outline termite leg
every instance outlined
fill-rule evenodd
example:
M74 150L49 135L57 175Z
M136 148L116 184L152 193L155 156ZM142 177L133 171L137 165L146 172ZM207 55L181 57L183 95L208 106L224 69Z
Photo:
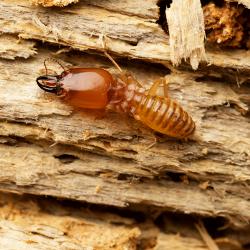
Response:
M101 36L102 45L104 50L104 53L114 65L120 72L124 72L123 71L118 64L112 57L112 56L108 54L107 49L106 43L105 39L106 37L103 33Z
M162 83L163 83L163 79L161 78L159 79L158 79L155 81L154 82L148 91L148 94L151 95L156 95L157 91L157 90Z
M155 146L158 142L158 138L154 135L154 141L147 146L146 145L146 150L147 150Z
M156 95L157 93L157 91L160 85L163 85L164 91L164 97L167 97L165 98L169 97L168 88L168 83L167 83L165 78L161 78L159 79L158 79L155 81L154 82L148 91L148 94L151 95Z
M127 84L131 84L134 83L138 86L142 88L143 88L142 84L138 82L135 78L136 77L133 77L130 73L126 73L127 80Z
M67 70L59 61L54 58L50 57L51 58L46 58L44 61L44 66L46 71L46 75L48 75L48 73L47 62L50 61L56 62L59 66L60 65L64 72L65 71ZM54 73L56 73L56 76L57 74L54 70Z
M164 86L164 97L168 98L169 96L169 82L167 82L167 81L164 77L164 84L163 82Z
M120 78L125 82L128 84L135 82L138 86L143 87L132 75L126 72L124 72L118 64L113 58L110 54L109 55L107 51L106 40L105 42L106 37L103 33L101 36L102 41L102 45L104 49L104 53L109 59L113 64L121 73L121 74Z

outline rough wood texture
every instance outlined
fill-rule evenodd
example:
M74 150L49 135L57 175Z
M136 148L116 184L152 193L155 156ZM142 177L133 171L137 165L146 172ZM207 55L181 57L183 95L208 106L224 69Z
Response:
M45 7L50 7L54 6L63 7L73 3L77 3L79 1L77 0L30 0L32 4L37 5L41 5Z
M19 57L27 59L27 58L36 54L36 50L34 47L35 43L34 42L25 40L19 39L15 36L7 35L4 34L0 35L0 57L8 59L12 59L19 58Z
M205 51L205 35L204 20L202 8L200 0L193 0L188 3L189 7L187 9L187 2L180 0L174 0L171 5L170 8L166 8L166 16L168 25L169 33L170 54L171 60L174 65L179 65L183 59L190 59L190 63L193 69L197 69L200 62L206 60Z
M148 215L146 220L138 219L138 213L130 213L130 217L122 216L122 211L119 211L119 215L115 212L106 212L91 206L77 203L60 202L50 198L41 197L37 198L30 196L22 196L0 193L0 245L1 249L10 250L24 250L28 249L33 250L48 250L52 249L69 250L87 250L91 249L102 250L122 250L126 249L131 250L137 249L146 250L176 249L181 250L187 249L210 250L203 241L197 229L194 227L195 221L185 218L185 216L178 216L164 215L161 220L161 228L157 227L152 217ZM243 245L250 242L250 231L237 231L242 236L237 238L237 233L223 229L214 230L214 235L219 232L220 237L214 236L214 241L217 243L220 249L235 250L243 250Z
M43 44L37 41L37 53L26 60L16 58L23 54L22 49L13 43L14 49L4 51L0 56L16 60L0 60L0 189L6 191L47 195L97 204L114 206L145 211L152 209L158 213L168 211L199 216L221 217L226 219L230 227L249 229L248 224L250 220L250 122L249 111L250 103L249 84L250 68L249 51L219 51L211 50L206 54L211 66L203 64L198 73L174 69L170 64L168 37L156 23L158 10L155 1L146 1L146 8L135 8L134 5L143 6L143 2L127 0L126 7L122 1L82 1L78 4L61 9L36 7L26 1L4 0L0 2L0 32L14 34L10 39L18 40L14 36L25 37L67 46L59 48L46 44L47 48L42 48ZM155 136L152 131L127 116L110 112L104 115L98 112L74 110L55 97L41 91L35 83L36 77L44 73L43 64L45 58L56 57L68 66L101 67L108 69L112 73L117 74L117 70L105 58L69 50L72 48L95 53L103 50L100 37L103 33L107 35L107 46L114 54L124 57L120 67L131 72L145 87L149 87L154 80L164 76L169 82L170 96L178 101L192 116L198 128L190 141L182 141L160 136L157 143L152 146ZM197 235L185 245L183 237L174 241L173 231L163 230L162 235L153 247L163 248L169 238L173 245L182 248L190 246L207 249L205 245ZM10 232L12 226L20 230L15 221L5 224L5 232ZM138 239L138 229L132 237L128 231L125 243L130 245L130 237ZM151 233L151 239L156 239L157 228L144 233L142 237ZM52 63L48 68L60 72L62 68ZM6 39L0 39L0 48L6 48ZM34 41L31 47L26 47L28 55L32 55L30 50L34 50ZM126 61L125 57L143 59L139 62L134 60ZM249 244L249 231L245 235L245 244ZM69 235L63 235L63 241L71 241ZM24 236L29 231L29 227L23 227ZM142 61L164 64L147 64ZM239 242L239 249L244 245Z
M30 0L33 4L37 5L41 5L45 7L57 6L62 7L72 3L76 3L80 0ZM115 6L113 0L102 0L98 1L94 0L90 2L94 4L94 5L97 4L97 6L109 6L110 2L113 7ZM227 0L225 1L232 2L237 2L240 4L242 4L249 8L250 8L250 1L248 0ZM156 5L157 1L155 0L148 0L143 2L146 4L144 5L148 6L148 4L152 5L152 4ZM131 4L133 2L129 0L123 1L124 5L125 9L127 6L127 4ZM138 8L138 6L135 2L134 7L137 8ZM140 10L141 12L142 8L140 8ZM107 4L105 3L106 1L107 3ZM85 0L88 1L90 0Z
M93 212L88 209L79 206L75 208L72 206L63 206L52 200L48 201L44 199L38 200L30 198L23 198L16 196L8 196L1 193L0 198L1 203L0 210L0 248L7 250L50 250L55 249L60 250L83 250L98 249L121 250L125 249L134 250L139 242L140 229L134 225L135 221L131 219L126 219L114 214L106 213L102 213L97 211Z
M189 238L183 237L177 234L170 234L166 235L164 234L160 234L157 240L157 244L154 249L155 250L170 250L174 249L179 250L183 249L190 250L196 249L197 250L206 250L208 249L203 242L194 238Z
M135 9L133 5L135 1L129 0L125 11L121 11L124 5L121 1L110 0L107 9L105 4L101 5L94 1L94 5L90 5L92 1L84 1L72 6L61 9L47 9L34 7L27 1L2 0L0 3L0 32L15 33L24 38L33 38L45 41L66 45L76 49L85 50L93 50L102 51L103 47L99 36L104 34L110 39L106 39L107 48L114 53L121 56L140 59L152 62L159 62L165 65L169 65L170 61L170 48L168 42L168 37L159 25L155 23L156 18L151 18L153 15L151 9L156 9L152 7L140 8L144 5L144 1L137 1L136 4L141 7ZM220 68L233 68L239 70L243 70L248 72L247 76L249 77L250 65L250 56L249 52L243 51L234 51L222 52L219 50L208 50L206 54L208 62L211 70L213 65ZM244 73L240 71L237 72L229 70L229 72L238 78ZM145 12L144 14L138 10L139 8ZM11 22L15 19L15 23Z
M110 113L101 119L96 113L75 111L55 98L45 94L35 85L35 78L43 72L43 60L51 55L49 51L40 50L36 58L25 61L1 61L0 65L4 73L1 77L0 87L1 127L2 142L1 149L1 185L1 189L40 194L46 194L96 203L119 206L134 204L154 205L166 209L211 216L222 215L238 224L239 220L248 221L250 216L249 188L247 184L249 180L250 128L249 118L241 115L249 109L240 99L239 95L227 83L219 82L194 81L201 75L180 73L168 75L171 96L180 102L192 115L197 125L197 129L193 141L182 142L166 138L149 149L148 147L154 141L152 132L134 120L120 114ZM134 63L128 69L146 86L155 79L165 74L163 70ZM111 65L88 55L72 56L60 56L67 63L84 66L100 66L106 68ZM185 182L184 176L188 176Z
M143 3L143 7L136 2L135 1L127 0L120 1L108 0L82 0L81 2L85 5L96 6L109 10L130 15L134 15L145 18L148 18L153 21L157 21L159 17L159 8L157 5L158 0L144 0ZM58 3L63 2L64 6L73 2L72 0L66 0L62 1L54 0L31 0L36 4L40 4L47 7L53 5L58 6ZM74 1L78 3L78 0Z

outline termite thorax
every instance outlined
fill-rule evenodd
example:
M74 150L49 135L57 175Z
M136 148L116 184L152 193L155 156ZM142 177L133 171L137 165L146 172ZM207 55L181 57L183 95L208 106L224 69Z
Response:
M143 93L145 93L145 89L144 88L140 88L137 84L133 83L127 84L121 81L118 81L115 87L113 87L112 92L113 92L112 97L110 101L110 108L116 111L121 112L129 113L133 114L135 109L137 105L141 101Z

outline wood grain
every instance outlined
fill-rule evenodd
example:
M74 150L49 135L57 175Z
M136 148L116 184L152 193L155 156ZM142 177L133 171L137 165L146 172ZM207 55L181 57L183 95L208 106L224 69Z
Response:
M1 35L0 36L0 57L7 59L23 58L27 59L27 58L35 55L36 53L36 49L34 48L35 44L36 43L31 41L19 39L15 36L3 34Z
M139 246L143 249L207 249L194 225L197 217L214 225L223 220L222 226L214 226L213 236L218 246L227 249L241 249L249 244L250 198L250 97L248 84L250 77L250 53L245 50L222 50L207 48L206 53L208 63L201 63L197 72L192 72L185 62L177 69L171 65L169 37L157 23L160 15L156 0L138 1L84 0L63 8L44 8L38 5L66 5L70 1L36 1L37 6L25 0L1 0L0 8L0 67L0 190L20 194L29 193L39 197L50 196L66 200L62 205L51 200L42 202L34 197L8 200L0 195L0 247L11 250L11 235L16 235L14 249L48 249L125 249L135 249ZM56 58L66 67L102 67L115 75L120 74L103 55L102 35L106 35L107 48L117 59L123 70L131 72L146 89L159 77L165 77L169 84L169 93L193 118L197 127L194 137L187 141L177 140L157 134L125 114L74 109L54 96L43 92L36 84L36 78L45 73L43 62L48 57ZM55 63L49 62L49 72L62 72L61 67ZM111 215L96 211L88 213L92 204L102 210L113 211ZM129 214L130 219L114 216L116 208L121 213ZM146 220L140 223L133 211L137 212ZM64 204L70 204L73 199L75 208L66 209ZM158 94L163 94L160 87Z
M170 49L168 40L168 36L156 22L155 13L151 14L152 5L151 1L145 3L145 15L138 11L139 8L134 8L134 1L128 0L127 8L121 12L123 6L122 1L116 1L112 0L108 1L107 7L101 2L97 4L95 0L92 6L90 1L84 1L72 6L61 9L56 9L40 8L30 5L28 1L3 0L0 4L0 31L17 34L22 38L31 39L36 39L68 46L82 51L87 50L103 51L103 46L101 42L100 36L107 35L106 43L107 49L117 55L124 57L128 57L153 62L158 62L168 66L170 62ZM214 65L220 69L228 68L227 74L232 74L236 80L242 77L247 72L247 77L249 77L250 63L250 56L249 51L239 50L230 51L212 50L206 50L206 58L211 71ZM138 6L144 6L144 1L140 2L136 1ZM153 22L149 16L154 18ZM231 68L235 69L238 71L231 70Z
M24 250L28 249L33 250L50 250L54 249L67 250L87 250L89 249L120 250L124 249L135 250L138 242L141 231L138 227L134 226L135 222L131 219L126 219L114 214L95 211L79 206L75 208L72 206L65 206L52 200L48 201L44 199L39 199L24 197L5 195L1 193L0 196L1 203L0 212L0 245L1 249L12 250Z
M241 114L247 111L249 106L241 101L240 95L226 83L220 82L195 81L202 75L180 73L165 76L170 80L170 95L181 103L192 115L197 125L197 130L192 141L183 142L164 137L152 147L147 147L155 140L152 132L131 118L113 113L107 113L105 117L100 118L97 113L74 110L54 97L44 93L35 85L35 78L43 72L43 61L54 51L38 50L38 54L35 58L24 61L7 61L1 60L0 65L4 73L0 79L1 93L0 91L1 121L0 133L2 137L1 156L1 189L38 194L44 194L108 205L125 206L136 204L155 206L168 210L214 216L224 216L237 225L250 219L249 208L249 153L249 117ZM68 65L95 66L107 68L115 74L115 71L106 60L94 56L70 54L56 56ZM123 68L130 71L146 86L155 79L168 73L155 67L134 63L128 67ZM57 69L52 64L51 69Z
M138 219L138 212L134 212L130 211L129 216L124 210L108 212L108 209L75 202L60 201L52 198L38 197L27 195L20 196L15 194L4 193L0 193L0 247L7 250L46 249L78 250L99 249L120 250L127 249L131 250L138 249L156 250L165 249L188 249L207 250L209 249L202 240L198 232L194 226L195 220L183 215L174 216L170 214L165 214L161 219L161 228L154 223L154 218L148 214L146 220ZM213 238L221 249L236 250L244 250L243 245L249 244L249 230L239 230L235 232L227 229L219 229L219 235ZM218 231L214 228L214 236ZM141 213L139 217L144 216Z

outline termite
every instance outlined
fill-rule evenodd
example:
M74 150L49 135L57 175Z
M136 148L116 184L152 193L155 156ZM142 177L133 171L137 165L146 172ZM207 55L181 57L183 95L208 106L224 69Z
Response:
M36 81L40 88L47 92L53 93L60 97L74 107L86 109L111 109L120 112L128 113L135 118L155 131L173 137L182 139L189 138L193 133L195 129L195 124L190 115L176 102L169 98L166 87L168 87L164 78L160 78L153 83L149 90L144 89L139 82L129 73L124 73L119 66L109 54L105 51L105 55L109 58L118 69L120 73L117 77L113 77L108 71L101 68L74 68L64 69L60 75L48 75L45 61L46 74L37 78ZM165 87L164 96L157 95L157 90L162 83Z

